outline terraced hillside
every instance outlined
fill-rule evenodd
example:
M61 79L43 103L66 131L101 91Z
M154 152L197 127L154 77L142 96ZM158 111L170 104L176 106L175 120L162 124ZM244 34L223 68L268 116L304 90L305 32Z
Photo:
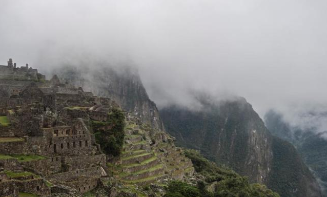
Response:
M174 146L173 138L163 132L156 131L154 132L150 127L143 124L138 124L134 121L127 121L127 126L125 130L125 139L122 153L119 159L112 163L108 163L108 166L115 179L119 181L124 186L122 190L126 191L130 190L131 193L133 193L132 189L140 186L145 187L153 183L161 185L165 185L171 180L187 180L193 175L194 169L191 161L185 157L183 150Z

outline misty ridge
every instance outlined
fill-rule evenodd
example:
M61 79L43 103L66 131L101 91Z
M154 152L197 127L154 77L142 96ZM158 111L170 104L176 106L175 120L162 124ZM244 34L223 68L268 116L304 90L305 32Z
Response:
M262 117L271 109L281 112L285 120L291 124L306 128L311 128L318 133L326 131L325 106L327 95L324 91L327 71L326 60L327 45L325 21L326 15L325 10L326 2L321 0L312 3L303 0L265 1L252 0L245 2L239 0L233 1L170 1L103 1L91 2L82 0L41 2L37 0L25 1L16 1L2 0L0 11L0 42L2 46L0 50L0 58L3 62L12 56L22 66L26 61L43 72L50 73L68 65L83 68L81 74L89 84L84 83L86 89L92 89L96 85L105 86L96 80L96 76L101 75L101 67L115 67L118 73L124 73L127 67L131 67L131 73L138 73L150 97L160 108L175 104L198 110L202 107L197 95L205 93L217 102L238 96L244 97Z

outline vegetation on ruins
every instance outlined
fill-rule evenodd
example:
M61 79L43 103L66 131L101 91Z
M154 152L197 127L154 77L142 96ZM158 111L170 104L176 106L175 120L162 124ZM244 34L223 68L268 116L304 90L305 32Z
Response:
M0 116L0 126L9 126L10 123L8 117L6 116Z
M204 181L199 181L196 187L189 184L178 181L174 181L169 184L167 188L167 193L164 197L249 197L253 196L262 197L279 197L279 195L266 188L264 185L256 184L250 184L246 178L239 175L231 170L221 167L220 167L204 158L196 151L189 150L184 154L191 159L193 164L196 171L204 177Z
M34 194L26 193L20 192L19 195L19 197L38 197L38 195Z
M0 139L0 143L13 142L20 142L25 140L23 138L13 137L1 137Z
M125 117L123 113L120 109L115 109L115 107L109 115L109 118L107 122L93 121L92 120L92 125L95 136L96 141L100 144L102 150L108 155L118 156L121 154L123 146L124 138ZM105 126L110 126L108 127ZM102 128L107 128L105 129Z
M34 161L46 159L45 158L44 156L34 155L6 155L0 154L0 160L3 159L16 159L20 162L25 162Z
M38 176L30 172L24 172L26 171L22 172L17 172L9 171L5 171L5 173L8 177L13 178L19 178L31 176L35 177L39 177Z

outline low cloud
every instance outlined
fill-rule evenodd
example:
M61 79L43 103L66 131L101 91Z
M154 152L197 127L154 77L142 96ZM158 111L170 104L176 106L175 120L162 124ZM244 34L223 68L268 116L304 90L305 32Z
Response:
M192 92L202 91L215 96L217 100L227 95L239 95L245 97L262 117L268 109L273 108L280 110L290 119L302 118L299 112L317 109L327 103L327 94L325 90L327 67L327 28L325 23L327 2L322 0L311 1L303 0L260 0L236 1L210 0L201 1L193 0L122 0L118 1L104 0L91 1L81 0L59 0L55 1L33 0L2 0L0 8L0 60L4 63L10 56L20 65L27 63L45 72L49 71L68 62L76 64L80 62L88 62L90 69L97 69L98 61L109 62L110 65L119 65L123 62L137 67L150 96L160 107L175 103L190 106L197 104ZM292 112L294 106L300 108L298 112ZM324 120L317 119L322 124Z

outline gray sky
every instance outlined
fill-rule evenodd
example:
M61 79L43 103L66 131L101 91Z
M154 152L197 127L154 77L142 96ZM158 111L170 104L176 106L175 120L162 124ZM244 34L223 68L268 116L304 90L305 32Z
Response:
M83 58L108 60L112 62L129 60L139 67L141 76L151 98L161 107L169 103L192 103L190 92L197 90L203 90L219 97L228 94L235 94L245 97L262 116L266 110L273 107L288 113L289 119L299 111L311 108L327 109L327 94L325 90L327 79L327 24L327 1L323 0L157 0L51 0L0 0L0 63L4 64L10 56L20 65L28 63L32 66L46 70L65 61L75 61Z

